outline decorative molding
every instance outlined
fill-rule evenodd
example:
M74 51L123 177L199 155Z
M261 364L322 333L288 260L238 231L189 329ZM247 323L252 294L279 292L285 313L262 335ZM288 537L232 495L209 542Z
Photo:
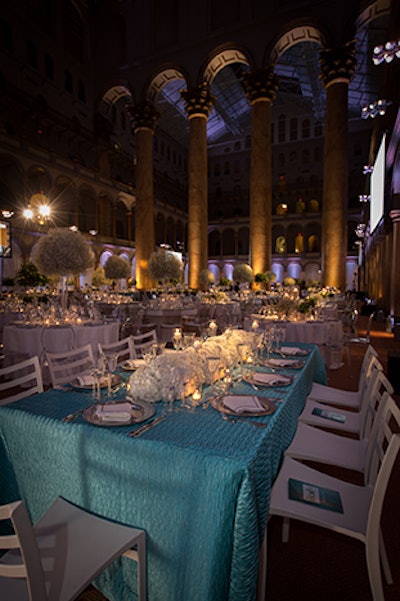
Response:
M171 69L166 69L156 75L151 82L148 88L147 97L150 102L154 102L158 94L164 86L174 80L181 80L186 81L182 73L176 69L170 68Z
M314 42L323 47L326 45L325 39L321 32L311 26L299 26L292 29L278 39L273 48L270 54L269 61L271 64L275 64L284 53L291 47L301 42Z
M181 91L181 96L185 104L185 108L189 118L196 116L201 116L207 118L211 109L214 106L215 98L211 93L209 89L209 85L206 81L198 85L199 86Z
M241 63L249 66L249 62L247 58L244 53L239 50L235 49L229 49L221 52L211 59L206 68L204 74L204 80L210 84L219 72L225 67L230 64L235 63Z

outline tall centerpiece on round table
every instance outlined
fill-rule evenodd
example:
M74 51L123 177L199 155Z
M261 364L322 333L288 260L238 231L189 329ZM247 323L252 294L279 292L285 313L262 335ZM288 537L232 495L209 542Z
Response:
M149 274L152 280L167 285L168 282L178 282L182 279L183 265L182 261L174 253L163 248L158 248L157 250L152 252L149 259L148 270L149 268Z
M130 274L130 265L128 261L116 255L111 255L107 260L104 266L105 277L113 282L113 289L115 286L115 282L123 279L127 279Z
M33 256L33 262L44 275L51 276L61 276L62 280L62 308L66 310L67 304L67 295L66 280L67 276L76 276L84 272L93 265L94 259L94 254L83 236L80 232L72 230L68 228L54 228L41 237L35 248Z

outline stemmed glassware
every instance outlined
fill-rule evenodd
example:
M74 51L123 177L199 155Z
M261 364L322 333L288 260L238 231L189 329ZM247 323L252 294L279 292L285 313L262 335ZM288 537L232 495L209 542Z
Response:
M105 372L105 366L104 355L100 354L98 358L94 362L91 370L91 374L93 378L92 396L97 403L101 400L101 382Z
M107 373L107 377L108 395L111 395L112 387L112 375L116 370L118 362L118 352L108 352L104 354L104 361L106 368Z

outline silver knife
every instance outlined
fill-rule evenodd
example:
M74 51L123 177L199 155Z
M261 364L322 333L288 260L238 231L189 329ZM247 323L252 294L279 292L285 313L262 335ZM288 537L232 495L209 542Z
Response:
M151 428L156 425L163 420L165 416L164 415L160 415L140 427L130 432L129 432L128 436L133 437L137 437Z

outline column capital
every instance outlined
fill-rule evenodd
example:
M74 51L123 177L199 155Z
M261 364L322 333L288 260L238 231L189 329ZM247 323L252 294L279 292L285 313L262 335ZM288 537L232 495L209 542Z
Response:
M153 104L145 101L144 102L129 106L127 109L131 117L133 127L134 131L141 129L147 129L154 130L155 123L158 117L159 117L159 113Z
M400 209L396 209L398 210L393 210L389 212L389 215L393 223L397 223L400 222Z
M207 119L210 112L217 98L211 94L208 82L203 82L195 87L190 88L181 91L181 96L184 102L186 111L188 115L189 119L195 116L201 116Z
M334 83L339 82L349 82L353 77L356 65L356 58L355 54L356 46L356 40L352 40L343 46L331 49L321 49L319 52L319 58L321 71L320 78L325 88Z
M274 71L273 65L250 71L243 71L242 78L246 96L250 104L251 105L261 100L266 100L272 103L275 98L279 85L278 78Z

